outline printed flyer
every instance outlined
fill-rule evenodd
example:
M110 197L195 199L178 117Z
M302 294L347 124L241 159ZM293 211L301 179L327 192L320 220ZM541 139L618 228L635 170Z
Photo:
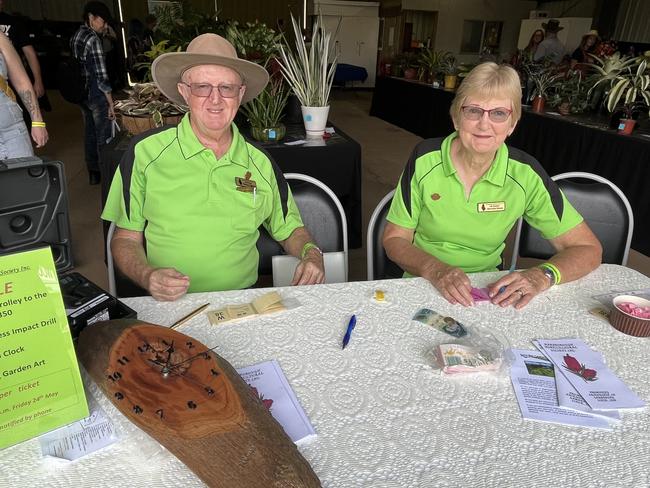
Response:
M50 248L44 248L0 257L0 449L39 435L88 416L88 409L53 259Z

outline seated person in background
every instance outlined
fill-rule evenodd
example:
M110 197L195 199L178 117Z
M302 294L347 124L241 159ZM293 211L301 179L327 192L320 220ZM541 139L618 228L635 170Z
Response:
M504 276L488 287L492 302L501 306L524 307L534 297L560 281L568 282L586 275L600 264L602 250L599 242L581 217L535 159L522 151L507 146L504 141L513 131L521 115L521 88L517 72L509 66L486 62L473 69L461 84L449 111L457 131L444 138L424 140L416 146L398 184L387 219L383 243L389 257L409 274L428 279L449 302L472 306L471 287L467 272L495 271L500 264L505 240L516 221L521 216L551 242L557 253L546 264Z
M268 73L261 66L238 58L234 48L227 40L214 34L204 34L194 38L185 51L165 54L157 58L152 66L153 79L163 94L175 102L189 106L189 111L177 126L154 129L133 139L114 177L102 218L117 223L111 246L115 261L121 271L159 300L174 300L189 292L240 289L255 285L259 258L256 246L259 226L263 224L288 253L301 259L294 276L293 284L314 284L324 282L323 256L304 227L289 188L281 172L266 153L247 143L233 122L239 106L258 95L268 82Z
M588 54L594 54L596 49L597 44L600 40L597 30L592 30L583 35L580 45L573 51L571 58L571 69L574 69L577 64L593 63L593 58Z

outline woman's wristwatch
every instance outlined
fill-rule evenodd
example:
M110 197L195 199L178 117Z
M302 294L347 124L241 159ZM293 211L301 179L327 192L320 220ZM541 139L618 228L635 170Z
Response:
M560 283L561 277L559 270L556 266L551 263L544 263L540 265L539 264L539 268L549 280L550 284L550 287Z

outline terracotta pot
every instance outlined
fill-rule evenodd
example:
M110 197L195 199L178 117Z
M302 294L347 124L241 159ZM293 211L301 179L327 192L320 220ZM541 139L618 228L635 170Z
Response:
M444 88L447 89L455 89L457 81L457 75L445 75L444 78Z
M636 120L631 119L621 118L618 127L618 133L621 134L630 135L632 132L635 126L636 122Z
M539 113L544 112L545 100L543 97L537 96L532 101L532 110Z
M404 78L411 80L416 78L417 76L417 70L414 68L408 68L404 70Z
M122 129L126 130L132 135L136 135L156 127L156 124L151 116L134 116L122 114L120 116ZM177 115L175 116L164 116L163 121L164 125L177 125L183 117L182 115Z
M570 113L570 105L568 102L564 102L558 106L558 112L562 115L569 115Z

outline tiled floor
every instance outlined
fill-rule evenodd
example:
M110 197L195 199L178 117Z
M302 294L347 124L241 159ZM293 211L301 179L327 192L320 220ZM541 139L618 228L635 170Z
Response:
M106 270L103 260L103 236L100 219L100 186L90 186L84 164L81 114L78 108L63 101L57 92L49 91L49 95L54 111L45 115L51 140L39 155L64 161L68 186L75 269L103 287L107 287ZM381 198L393 188L413 147L421 139L411 133L368 115L372 93L368 91L348 91L334 92L330 115L331 121L360 143L362 148L363 168L362 176L363 222L365 227L374 208ZM365 245L362 249L350 250L350 280L366 280L366 258ZM650 258L632 251L628 265L650 277ZM512 252L507 248L506 257Z

